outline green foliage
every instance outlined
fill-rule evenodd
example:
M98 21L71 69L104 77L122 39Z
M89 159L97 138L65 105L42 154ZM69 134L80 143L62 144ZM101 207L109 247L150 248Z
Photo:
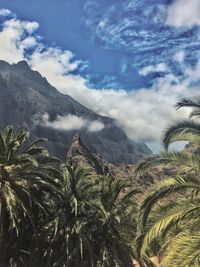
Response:
M191 266L196 267L200 266L200 234L199 232L193 233L185 231L184 231L172 238L169 243L167 247L163 256L162 266L174 267L175 266ZM183 254L184 256L185 257L180 257L180 251L182 256Z
M41 139L28 144L29 133L23 130L17 132L9 125L0 135L0 265L4 267L41 267L133 267L132 258L138 259L142 266L154 266L148 258L157 255L161 261L161 267L200 266L200 234L199 230L200 206L200 155L184 152L171 152L167 151L171 143L179 141L187 141L200 144L200 126L198 119L200 112L200 100L183 99L177 104L177 108L188 107L193 108L189 119L173 123L165 132L163 139L163 144L165 149L162 153L148 157L138 164L135 175L140 175L157 166L172 168L171 176L164 179L154 186L138 207L140 192L125 181L117 179L111 176L96 176L92 170L76 166L69 166L50 156L42 144L45 140Z
M200 212L200 199L199 195L200 189L200 158L198 154L190 154L187 152L169 152L165 151L159 154L149 157L143 160L138 166L136 170L137 175L144 173L151 168L157 166L167 166L172 168L173 177L167 177L162 181L156 184L152 190L145 198L140 206L139 225L139 235L137 241L137 248L138 258L145 259L153 255L157 254L161 260L161 266L165 267L176 266L200 266L200 240L199 236ZM176 122L167 129L163 138L163 145L167 150L171 143L179 141L188 141L193 143L197 143L198 148L200 141L200 125L198 121L190 119ZM189 117L198 117L200 114L200 99L195 100L183 99L177 104L177 108L186 107L194 108ZM155 242L158 245L155 247Z
M132 266L132 258L134 254L134 240L136 236L137 210L137 202L136 197L140 192L132 187L126 182L110 176L97 176L89 170L76 166L70 166L63 164L57 159L49 156L47 150L41 146L43 139L37 140L28 146L29 133L24 130L17 132L10 125L0 135L0 212L1 216L0 225L0 265L4 267L33 267L37 266L46 267L55 266L82 267L124 267Z
M56 204L56 209L53 220L45 226L46 232L49 242L45 249L45 244L41 242L41 252L43 249L44 266L88 266L131 266L132 258L132 244L136 228L136 222L133 216L133 212L136 207L133 196L138 193L137 189L120 195L128 187L125 183L108 176L104 177L94 177L89 170L83 169L79 167L62 166L60 174L62 178L59 200Z
M0 254L3 267L4 266L9 266L10 262L23 266L25 259L29 253L27 250L27 244L31 239L25 237L26 233L26 230L33 234L34 234L39 214L44 214L48 213L48 209L44 199L45 195L50 193L57 188L58 184L52 178L51 169L46 166L45 162L55 161L55 159L49 157L46 150L42 147L35 146L42 142L44 140L38 140L27 147L25 143L30 133L24 130L17 132L14 131L13 127L9 126L0 135L0 212L1 216L0 225Z

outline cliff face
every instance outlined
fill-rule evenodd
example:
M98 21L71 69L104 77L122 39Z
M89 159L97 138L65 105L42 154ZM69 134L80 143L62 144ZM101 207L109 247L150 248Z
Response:
M12 65L0 60L0 130L10 124L18 128L22 127L30 130L33 138L43 137L48 139L48 149L53 155L65 158L71 142L75 130L62 130L59 126L51 127L58 117L62 118L69 115L78 117L85 121L91 122L95 121L104 125L104 129L97 131L90 131L83 127L76 131L81 135L83 141L92 153L98 154L110 162L117 163L133 163L151 153L147 146L143 143L137 143L129 140L123 130L119 128L114 120L107 117L101 116L85 107L69 96L61 94L57 89L50 85L46 79L37 72L30 69L26 62L24 61ZM43 122L45 115L48 119L48 123Z

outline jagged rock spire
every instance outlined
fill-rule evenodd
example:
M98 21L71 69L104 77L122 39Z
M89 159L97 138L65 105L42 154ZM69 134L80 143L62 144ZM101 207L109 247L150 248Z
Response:
M87 147L82 141L79 134L76 132L75 132L72 138L72 141L69 149L67 155L67 160L68 160L73 157L77 155L78 154L86 156L91 157L92 154Z
M78 133L76 132L75 132L72 139L72 143L79 143L80 141L80 137Z
M72 141L69 149L67 155L66 159L69 164L74 165L78 164L81 165L92 168L96 171L95 172L102 175L107 174L108 170L107 171L107 167L104 163L103 159L99 156L92 153L88 148L82 141L79 134L76 132L75 132L72 138Z

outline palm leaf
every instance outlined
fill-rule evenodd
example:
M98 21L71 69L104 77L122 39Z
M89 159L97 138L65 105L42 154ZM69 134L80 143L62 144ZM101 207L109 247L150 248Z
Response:
M184 232L179 234L170 240L170 242L168 243L164 253L162 256L162 260L161 265L163 267L186 266L191 266L196 267L200 266L200 233L198 232L194 233L190 232ZM180 258L180 254L182 255Z
M177 121L173 124L165 131L162 143L165 149L169 149L168 148L172 141L174 142L175 138L178 137L180 141L180 135L185 134L189 134L200 135L200 123L196 121L192 120L180 120L182 121Z
M178 101L176 105L177 109L184 107L198 108L199 110L200 106L200 98L197 98L193 100L188 98L183 98L179 101Z
M146 255L146 251L149 247L150 243L157 237L161 236L161 235L166 233L172 226L176 224L180 221L186 219L199 216L200 212L200 202L194 202L194 204L191 200L187 200L174 207L170 210L161 218L150 227L145 233L143 239L141 250L141 256L145 256Z

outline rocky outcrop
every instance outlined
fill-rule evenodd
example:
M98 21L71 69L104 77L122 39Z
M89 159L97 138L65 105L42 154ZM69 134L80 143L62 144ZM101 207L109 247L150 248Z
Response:
M87 146L83 143L78 133L75 133L72 138L72 142L68 151L66 161L71 165L82 165L83 167L87 167L92 168L95 172L96 173L102 175L106 175L108 172L108 163L99 156L91 153Z
M74 132L74 130L65 130L57 125L52 126L58 117L62 118L69 115L75 116L85 121L91 122L95 121L100 123L104 126L102 130L89 132L87 128L83 127L76 131L80 134L83 141L93 154L98 154L109 162L116 163L134 163L152 152L147 147L144 143L137 143L129 139L126 135L123 130L118 127L115 120L98 114L90 110L79 103L69 96L61 94L58 90L49 84L48 81L37 72L30 69L27 63L24 61L12 65L0 60L0 99L1 103L0 108L0 130L10 124L18 128L25 128L30 130L32 138L44 137L48 139L47 146L51 154L64 159L66 155L66 147L68 151ZM48 119L48 123L44 122L44 118Z

